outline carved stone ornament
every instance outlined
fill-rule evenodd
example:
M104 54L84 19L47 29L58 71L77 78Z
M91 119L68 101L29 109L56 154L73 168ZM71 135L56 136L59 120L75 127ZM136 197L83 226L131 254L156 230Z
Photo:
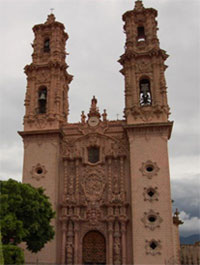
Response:
M161 169L158 167L156 162L151 162L153 161L149 160L145 162L144 162L139 170L141 171L142 175L147 177L147 178L151 179L152 177L157 175L159 170Z
M161 253L161 249L162 249L161 245L161 241L159 240L151 239L153 240L146 240L145 242L145 246L146 254L148 255L152 255L152 256L156 255L160 255Z
M88 176L84 177L83 181L82 182L82 186L86 197L88 201L99 201L102 197L105 185L104 181L102 176L97 175L93 173Z
M144 190L143 194L144 198L144 201L148 201L152 202L154 201L158 201L159 194L157 190L159 188L155 187L145 187Z
M168 106L162 106L158 105L148 106L136 106L138 105L131 107L131 112L133 116L134 119L137 120L139 119L146 122L148 121L149 122L155 117L159 119L159 118L163 116L165 117L169 117L170 113L169 108ZM129 112L125 111L126 116L127 116Z
M136 65L136 71L140 73L144 73L142 74L147 73L148 73L152 71L152 64L148 63L150 62L142 61L141 63L137 64Z
M89 220L90 224L93 225L97 225L97 224L101 217L101 212L98 208L94 207L89 207L87 210L86 214L87 216L87 220Z
M34 178L38 181L42 178L44 178L47 172L47 170L46 170L44 165L42 165L39 163L34 166L32 168L30 172L30 173L32 177L33 178Z
M163 220L159 215L159 213L152 210L147 211L149 212L144 212L144 217L140 220L144 223L145 227L151 229L149 230L153 230L157 228L158 227L160 227L160 225Z

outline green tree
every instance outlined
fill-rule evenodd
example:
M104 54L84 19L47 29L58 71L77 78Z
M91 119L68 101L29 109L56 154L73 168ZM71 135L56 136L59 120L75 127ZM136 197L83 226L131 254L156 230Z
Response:
M0 181L1 189L1 193L0 197L1 201L0 215L0 219L2 238L2 242L4 245L11 244L9 243L16 245L22 242L26 242L27 249L35 253L41 250L47 242L54 238L54 230L50 223L55 214L52 209L49 199L44 193L44 190L41 188L35 188L28 184L24 184L11 179L7 181Z
M24 254L23 250L19 247L14 245L8 244L10 245L3 245L3 251L4 261L5 265L17 264L20 265L24 264Z

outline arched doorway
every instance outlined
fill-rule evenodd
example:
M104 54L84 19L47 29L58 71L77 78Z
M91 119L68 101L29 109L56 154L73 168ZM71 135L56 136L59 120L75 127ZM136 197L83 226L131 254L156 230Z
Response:
M90 265L94 264L102 265L106 264L106 242L104 237L100 232L96 231L90 231L84 236L83 241L83 264L86 265Z

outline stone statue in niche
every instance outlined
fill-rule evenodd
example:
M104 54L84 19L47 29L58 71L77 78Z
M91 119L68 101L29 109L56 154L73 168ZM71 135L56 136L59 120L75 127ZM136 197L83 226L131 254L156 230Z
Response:
M96 225L101 217L101 212L98 208L97 210L97 207L90 207L89 209L88 207L87 214L87 218L92 225Z
M66 247L67 257L67 264L72 265L73 263L73 249L72 242L68 242Z
M114 263L115 265L119 265L121 264L120 245L120 238L118 237L116 237L114 243Z

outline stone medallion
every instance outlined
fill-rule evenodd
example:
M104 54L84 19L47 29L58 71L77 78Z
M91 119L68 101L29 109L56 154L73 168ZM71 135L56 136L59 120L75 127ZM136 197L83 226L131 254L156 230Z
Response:
M90 175L85 177L83 180L82 184L85 195L88 201L99 201L102 197L103 192L105 185L104 180L103 182L103 177L99 176L95 174L90 174Z

